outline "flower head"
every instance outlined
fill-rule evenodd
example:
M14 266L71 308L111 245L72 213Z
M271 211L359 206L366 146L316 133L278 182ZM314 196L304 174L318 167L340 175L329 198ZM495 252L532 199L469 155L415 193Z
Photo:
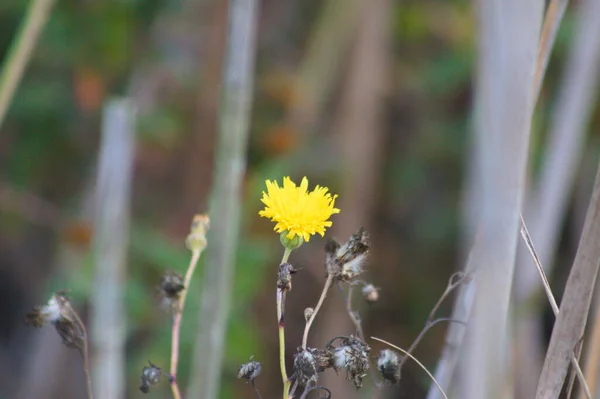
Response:
M341 211L333 206L338 195L330 195L328 188L317 185L312 192L308 192L308 181L305 176L298 187L289 177L284 177L282 188L276 181L266 181L267 193L263 192L262 201L266 208L258 213L262 217L268 218L277 223L273 229L279 233L287 231L287 238L292 239L298 235L308 242L311 236L317 233L323 236L326 228L331 226L332 222L327 219Z

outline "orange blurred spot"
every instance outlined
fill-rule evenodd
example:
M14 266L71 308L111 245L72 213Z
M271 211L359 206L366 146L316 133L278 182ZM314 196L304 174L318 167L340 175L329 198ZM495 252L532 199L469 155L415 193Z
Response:
M270 155L280 155L288 152L297 147L299 143L299 139L297 133L287 125L281 124L275 126L269 130L263 141L263 146Z
M88 112L94 111L100 108L105 96L105 86L101 76L93 69L84 67L76 70L74 77L74 94L76 102L83 111Z
M66 243L77 247L86 248L90 246L93 234L93 229L90 223L86 221L80 220L68 223L63 229L62 236Z

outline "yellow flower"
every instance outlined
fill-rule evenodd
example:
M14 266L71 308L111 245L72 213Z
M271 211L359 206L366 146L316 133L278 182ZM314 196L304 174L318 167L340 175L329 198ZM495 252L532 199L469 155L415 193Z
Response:
M266 181L267 193L263 192L262 200L266 209L259 211L259 215L277 223L273 229L279 233L287 231L287 238L292 239L298 235L308 242L311 236L317 233L324 237L325 228L331 226L332 222L328 220L332 214L336 214L341 211L333 206L337 195L328 194L329 188L316 186L313 192L308 192L308 179L304 177L299 187L288 177L284 177L283 187L279 187L277 181Z

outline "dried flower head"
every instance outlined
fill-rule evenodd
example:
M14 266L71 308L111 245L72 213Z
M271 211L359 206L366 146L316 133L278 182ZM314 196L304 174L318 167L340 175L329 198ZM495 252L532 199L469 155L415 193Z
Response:
M334 240L329 240L326 246L326 270L328 275L330 274L340 281L349 281L359 275L363 272L363 267L369 248L368 234L361 227L357 233L353 234L345 244L341 245Z
M290 263L282 263L279 267L277 282L277 286L280 290L285 291L291 291L292 287L292 274L295 274L297 272Z
M362 295L364 300L369 303L373 303L378 301L379 297L379 288L378 288L371 284L368 284L363 287L362 291Z
M148 393L150 387L157 384L160 380L162 373L161 369L153 364L149 360L149 366L145 366L142 371L140 379L140 384L139 389L144 393Z
M288 176L283 178L283 187L279 187L278 181L266 181L267 193L263 192L262 202L266 205L264 210L259 211L259 216L267 218L276 223L274 230L279 233L286 231L288 240L298 236L302 237L304 241L308 242L311 235L318 234L324 237L325 229L333 224L329 219L333 214L337 214L341 211L334 206L337 195L328 194L329 188L317 186L312 192L308 192L308 181L305 176L298 187Z
M173 309L177 308L179 304L180 294L184 291L185 287L183 281L183 277L179 274L167 269L165 273L161 278L158 288L158 295L164 305Z
M307 348L308 351L313 355L317 369L317 372L322 372L327 369L334 367L334 357L333 353L329 351L316 348Z
M399 365L400 359L399 355L395 352L389 349L386 349L381 351L378 357L377 362L378 369L385 381L387 381L393 384L397 383L400 379L400 369Z
M47 324L52 324L61 338L63 344L68 347L72 348L76 348L81 351L83 350L85 337L85 329L70 304L65 291L57 291L49 300L46 305L34 308L24 316L26 323L36 328L40 328Z
M333 350L334 367L336 370L341 369L346 370L346 378L353 381L354 385L358 389L362 387L362 380L365 377L370 366L368 360L368 356L370 352L370 347L364 342L357 337L352 336L348 337L341 337L341 345ZM330 345L328 345L330 350L334 348Z
M304 385L309 382L317 382L318 376L317 363L315 357L310 349L306 349L298 348L299 352L295 355L294 362L294 371L297 380L300 385Z
M207 245L206 235L210 227L210 220L208 215L201 214L203 215L195 215L191 224L190 232L186 238L185 244L188 249L193 251L198 250L202 251Z
M258 377L261 371L262 367L261 363L257 361L252 360L253 358L251 357L249 362L241 365L238 374L237 378L241 379L245 379L251 381Z

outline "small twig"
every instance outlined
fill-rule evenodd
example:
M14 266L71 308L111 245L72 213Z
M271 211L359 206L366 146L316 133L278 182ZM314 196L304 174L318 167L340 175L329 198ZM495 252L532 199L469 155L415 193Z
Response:
M298 380L295 380L293 385L292 386L290 390L289 397L292 398L293 398L296 390L298 386ZM289 378L291 379L293 376Z
M360 339L364 342L366 342L362 325L358 312L352 309L352 299L353 289L355 284L349 282L348 287L346 305L346 309L348 314L356 329L358 335ZM381 384L376 377L376 373L373 367L370 367L369 370L371 378L373 383L376 388L380 388ZM340 283L339 288L343 293L343 290ZM358 283L365 283L360 281L355 282Z
M534 101L537 101L541 87L543 78L547 68L550 56L560 24L565 13L568 1L569 0L551 0L547 8L541 32L534 81Z
M441 322L457 323L465 326L467 325L464 321L456 320L449 318L439 318L432 321L428 320L426 324L419 334L412 343L407 352L412 354L425 335L430 329L436 325ZM404 356L399 363L399 369L401 369L408 359Z
M306 399L309 393L316 390L322 390L326 391L327 395L324 399L331 399L332 394L330 390L327 388L323 386L318 386L310 387L309 389L308 385L301 397L301 399Z
M465 281L469 279L471 275L461 271L460 271L453 274L449 279L446 288L432 309L427 318L425 325L408 349L408 352L412 354L425 335L433 326L442 321L454 322L461 324L466 324L465 322L456 320L449 318L439 318L434 320L435 316L441 305L450 294ZM399 368L401 369L406 362L407 358L405 357L400 361Z
M401 352L414 361L424 370L436 386L444 398L448 399L446 394L441 387L435 378L427 368L417 359L414 356L403 349L397 346L382 339L375 337L371 337L371 339L381 342Z
M460 271L453 274L449 279L446 287L444 291L431 311L427 319L426 324L430 323L434 320L435 316L441 305L450 294L458 287L464 282L471 277L470 274L466 274L465 272Z
M40 34L48 19L55 0L32 0L17 34L12 43L8 53L5 58L0 78L0 127L1 127L15 92L21 80L24 71L30 59Z
M532 257L540 276L548 299L555 317L557 317L559 313L559 308L553 294L548 280L538 255L533 245L531 237L529 233L522 215L521 216L521 224L520 233ZM592 396L580 366L577 358L574 353L571 353L570 361L580 384L585 394L587 399L591 399Z
M191 260L186 273L184 281L184 288L181 293L178 305L173 318L172 332L171 359L170 371L171 381L171 388L174 399L181 399L181 396L177 381L177 372L178 362L179 346L180 330L183 311L190 281L199 259L202 252L203 251L198 249L193 251Z
M576 372L574 368L571 368L569 375L569 380L567 388L567 399L571 399L572 391L573 393L574 384L576 376ZM583 346L583 337L577 345L574 352L575 358L578 364L579 363L582 350Z
M251 380L252 386L253 388L255 393L258 398L258 399L262 399L262 397L255 383L255 380L253 379Z
M171 389L174 399L181 399L181 394L178 386L177 377L178 358L179 352L180 330L183 312L192 277L202 253L206 245L206 235L209 225L209 220L207 215L196 215L193 220L191 230L185 242L192 251L192 256L184 278L183 289L180 294L173 318L171 355L170 376Z
M88 399L93 399L92 383L91 380L89 364L89 349L87 329L81 319L77 313L73 308L68 301L65 304L69 309L75 320L79 325L83 333L83 354L82 352L84 366L83 364L86 379L86 383Z
M329 289L333 281L333 275L329 274L327 278L322 292L319 300L315 308L313 313L310 318L307 322L305 326L302 343L302 349L306 349L307 345L308 333L313 322L317 314L323 303Z

